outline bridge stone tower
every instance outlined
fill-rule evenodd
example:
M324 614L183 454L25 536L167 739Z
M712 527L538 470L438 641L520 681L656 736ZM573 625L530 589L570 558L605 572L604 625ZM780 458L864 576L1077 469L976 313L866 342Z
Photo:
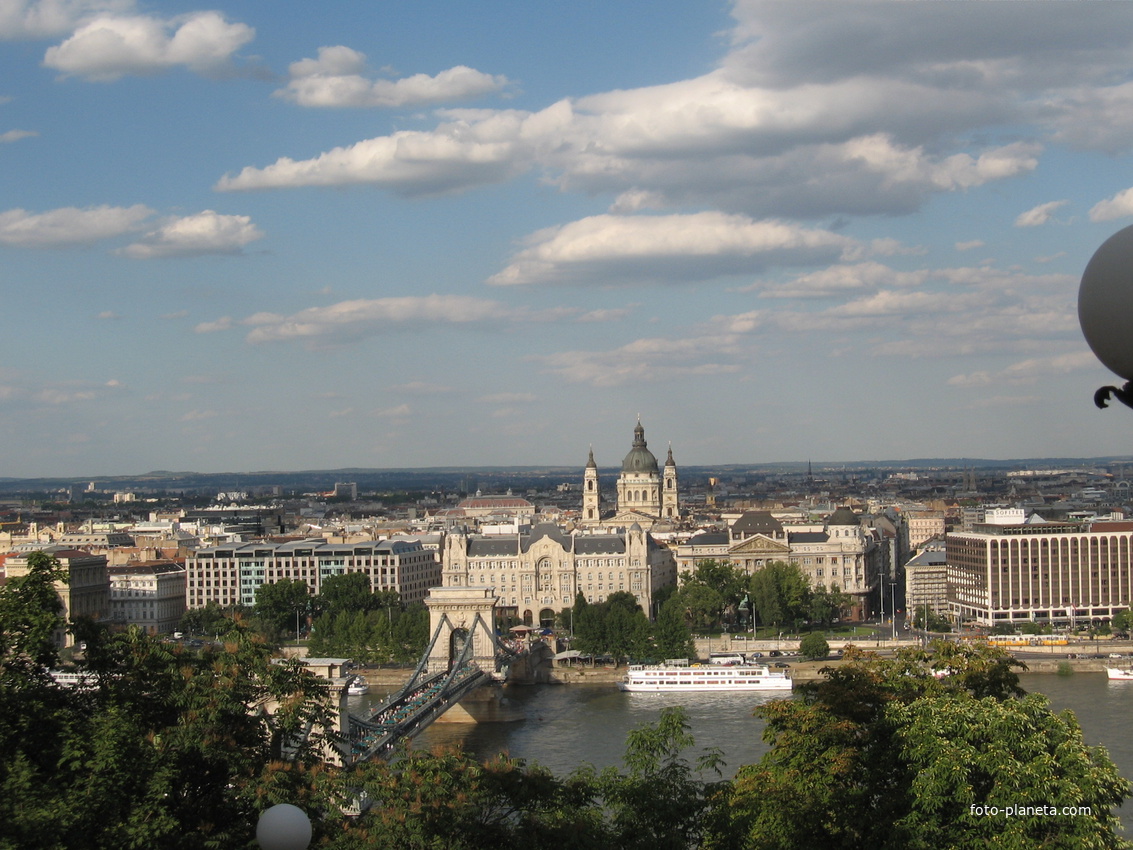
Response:
M496 639L494 629L494 609L499 600L488 587L435 587L430 589L425 603L430 613L430 633L436 635L428 660L428 672L433 673L447 671L469 641L473 643L471 660L489 675L496 676Z

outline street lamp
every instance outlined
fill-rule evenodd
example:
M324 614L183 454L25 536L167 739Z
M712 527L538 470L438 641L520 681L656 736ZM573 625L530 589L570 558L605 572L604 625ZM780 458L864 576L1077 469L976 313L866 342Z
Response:
M1105 408L1111 396L1133 408L1133 338L1129 333L1129 321L1133 314L1133 284L1130 277L1130 267L1133 263L1133 225L1116 232L1099 247L1089 261L1083 273L1078 296L1079 321L1087 343L1101 362L1127 382L1121 388L1106 385L1095 392L1094 401L1099 408Z
M278 804L262 811L256 829L256 839L262 850L306 850L312 838L312 826L308 815L298 807L288 804Z
M896 641L897 637L895 598L895 592L896 582L891 580L890 585L891 590L892 634L893 640Z

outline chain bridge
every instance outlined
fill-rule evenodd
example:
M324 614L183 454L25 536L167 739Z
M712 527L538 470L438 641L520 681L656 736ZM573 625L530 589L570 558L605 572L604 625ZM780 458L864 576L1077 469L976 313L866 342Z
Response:
M404 686L363 717L350 714L344 715L341 728L345 738L342 760L347 764L388 755L401 740L414 736L448 710L463 711L467 719L516 719L498 716L499 697L498 689L503 680L530 676L533 660L529 645L514 648L499 642L495 631L493 613L497 600L489 588L432 588L426 603L430 611L431 639L413 674ZM547 654L545 643L535 645Z

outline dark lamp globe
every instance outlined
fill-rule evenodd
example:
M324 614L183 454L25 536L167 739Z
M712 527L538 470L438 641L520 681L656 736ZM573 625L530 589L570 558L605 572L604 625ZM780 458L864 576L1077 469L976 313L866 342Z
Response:
M1078 311L1080 324L1087 343L1101 362L1112 371L1127 381L1133 381L1133 225L1116 232L1098 248L1088 263L1082 276L1078 298Z

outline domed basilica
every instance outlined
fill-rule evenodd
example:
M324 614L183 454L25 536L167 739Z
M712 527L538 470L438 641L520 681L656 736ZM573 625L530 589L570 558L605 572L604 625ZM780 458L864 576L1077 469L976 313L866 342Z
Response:
M636 522L646 529L659 520L676 521L680 515L677 468L670 448L662 471L655 456L648 448L640 418L635 426L633 445L623 461L617 483L617 507L613 515L603 516L599 475L592 448L584 471L582 521L585 525L626 525Z

